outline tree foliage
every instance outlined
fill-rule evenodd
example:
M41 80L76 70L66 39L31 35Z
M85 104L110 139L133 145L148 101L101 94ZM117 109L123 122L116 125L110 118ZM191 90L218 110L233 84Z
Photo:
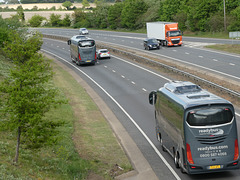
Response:
M122 26L131 29L136 29L136 25L135 23L140 15L144 14L147 10L147 5L144 0L126 0L124 4L124 6L121 15L121 22Z
M45 18L39 15L34 15L34 17L33 15L31 19L28 20L30 21L28 21L31 27L39 27L40 26L42 22Z
M91 6L89 5L91 4L87 1L89 0L82 0L83 9L84 8Z
M53 26L57 27L63 25L61 23L62 19L61 21L61 15L53 14L53 12L50 16L50 24Z
M71 3L73 2L68 1L66 1L61 5L67 8L68 11L73 4Z
M3 40L3 51L5 55L14 65L9 74L0 85L0 93L3 106L1 106L2 117L0 121L0 129L9 130L17 133L16 154L13 162L18 162L20 144L23 143L30 147L38 147L50 142L50 141L55 139L54 135L57 133L56 128L62 124L62 122L54 122L49 119L45 119L44 114L49 111L51 107L53 107L62 102L55 98L57 91L49 82L51 79L53 74L49 62L45 60L41 54L38 54L38 50L41 48L42 42L42 38L40 34L36 32L30 34L26 31L18 31L19 28L15 29L9 29L8 38ZM3 24L0 28L4 28Z
M116 29L121 27L121 15L123 7L123 3L119 2L115 4L114 5L109 7L108 14L108 19L109 25L111 29Z
M179 28L183 31L187 30L195 32L196 31L210 31L214 32L219 31L223 31L224 27L224 15L223 0L115 0L113 4L106 3L108 2L113 2L113 0L80 0L84 8L75 10L73 17L73 28L85 27L104 28L116 29L121 28L136 29L145 28L146 22L161 21L178 22ZM225 0L227 26L229 31L239 31L239 14L240 0ZM92 11L83 11L88 4L94 2L97 8L93 8ZM61 22L58 26L70 23L65 23Z

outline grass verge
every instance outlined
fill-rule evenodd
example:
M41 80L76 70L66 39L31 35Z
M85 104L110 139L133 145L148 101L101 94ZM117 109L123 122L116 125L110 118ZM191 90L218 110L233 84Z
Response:
M221 51L225 51L226 52L240 54L240 44L224 44L222 45L219 44L215 45L209 45L204 47L208 48L213 49Z
M12 179L56 179L61 180L76 179L112 179L116 176L132 169L131 165L121 147L118 143L109 125L95 104L88 95L86 91L64 70L53 62L52 66L55 73L54 78L54 83L59 89L61 93L58 98L67 99L69 103L60 106L56 109L52 109L46 114L46 118L59 120L64 120L65 124L59 128L58 140L60 140L51 146L45 146L37 150L22 148L25 146L20 146L20 154L18 166L12 163L15 154L16 138L16 132L4 131L0 131L0 178L11 180ZM3 70L11 65L2 57L0 57L0 81L2 81L7 72Z

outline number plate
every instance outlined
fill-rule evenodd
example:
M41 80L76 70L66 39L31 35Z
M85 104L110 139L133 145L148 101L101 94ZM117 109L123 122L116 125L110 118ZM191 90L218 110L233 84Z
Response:
M213 165L208 168L210 169L220 169L221 167L221 165Z
M91 62L91 60L87 60L86 62Z

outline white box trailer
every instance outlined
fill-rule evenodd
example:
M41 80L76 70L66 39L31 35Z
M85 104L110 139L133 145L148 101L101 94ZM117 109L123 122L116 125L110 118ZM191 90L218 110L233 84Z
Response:
M147 37L150 38L155 38L163 45L170 46L177 45L181 46L182 44L182 36L181 32L178 28L178 23L176 22L148 22L147 24L146 22L147 32Z

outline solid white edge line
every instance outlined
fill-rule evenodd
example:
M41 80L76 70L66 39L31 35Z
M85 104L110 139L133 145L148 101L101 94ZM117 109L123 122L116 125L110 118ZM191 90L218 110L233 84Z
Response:
M83 74L88 78L96 85L117 105L125 114L137 128L145 138L155 151L157 154L165 164L171 172L175 177L177 180L181 180L181 179L174 170L155 146L145 133L140 127L134 120L127 112L112 96L101 86L94 80L88 75L84 72L78 68L73 64L59 56L46 50L42 49L41 50L46 52L47 53L51 54L67 63L79 71Z

